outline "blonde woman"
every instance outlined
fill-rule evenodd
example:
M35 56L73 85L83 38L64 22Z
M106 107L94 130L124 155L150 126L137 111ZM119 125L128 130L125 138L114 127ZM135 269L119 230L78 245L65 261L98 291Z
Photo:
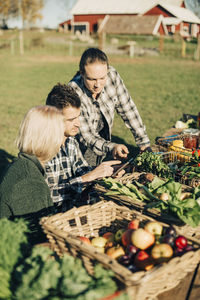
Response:
M10 218L18 216L37 221L40 216L48 214L53 209L53 203L50 195L50 191L45 181L44 164L55 156L59 150L64 138L64 118L62 113L57 108L45 105L47 106L38 106L31 109L28 112L25 116L21 124L18 137L16 142L19 150L18 158L11 164L2 181L0 187L0 217L5 217Z

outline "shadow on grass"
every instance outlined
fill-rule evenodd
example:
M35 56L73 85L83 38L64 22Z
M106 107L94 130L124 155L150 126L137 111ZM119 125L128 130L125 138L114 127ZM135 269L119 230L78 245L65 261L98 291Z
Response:
M15 157L4 150L2 149L0 149L0 183L2 179L2 178L6 171L8 167L13 161Z
M129 144L128 144L122 139L116 136L112 136L112 142L119 144L123 144L126 145L129 151L128 157L130 158L132 157L136 157L139 153L140 149L139 151L139 147Z

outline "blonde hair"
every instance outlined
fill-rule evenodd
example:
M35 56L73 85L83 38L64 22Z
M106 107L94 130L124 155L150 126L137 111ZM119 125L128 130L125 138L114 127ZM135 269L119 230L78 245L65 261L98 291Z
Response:
M59 149L64 139L64 117L61 111L54 107L46 105L42 106L37 106L30 109L25 116L20 126L18 137L16 141L19 151L32 155L35 155L40 161L45 162L51 160L59 151Z

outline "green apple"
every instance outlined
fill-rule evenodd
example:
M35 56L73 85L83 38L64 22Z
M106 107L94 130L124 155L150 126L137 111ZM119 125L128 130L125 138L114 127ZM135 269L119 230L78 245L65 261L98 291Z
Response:
M163 228L162 224L156 221L149 221L145 224L144 229L152 234L156 235L160 235L162 234Z
M121 229L117 230L117 232L115 234L115 241L118 243L122 242L121 241L122 235L125 231L125 229Z
M107 239L103 237L96 237L92 238L91 242L92 246L97 247L105 247L106 243L107 243Z

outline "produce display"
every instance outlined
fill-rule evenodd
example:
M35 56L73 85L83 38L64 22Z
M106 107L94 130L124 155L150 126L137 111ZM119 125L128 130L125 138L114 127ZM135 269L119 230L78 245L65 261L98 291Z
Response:
M104 178L99 184L106 188L106 192L104 193L106 196L121 195L130 197L130 202L135 200L139 200L145 203L145 208L155 208L167 215L172 215L192 227L197 227L200 223L200 186L193 189L191 188L187 191L183 191L183 185L173 179L162 179L155 175L151 173L141 174L138 180L134 180L125 184L120 183L117 179L109 178Z
M28 230L26 224L22 219L14 222L4 219L0 219L0 237L1 241L0 246L0 300L56 300L75 299L77 300L100 299L109 295L116 293L115 299L122 300L128 300L127 293L121 293L117 298L117 294L118 287L115 279L113 279L114 275L111 270L105 270L100 264L96 264L94 271L94 276L90 276L82 265L82 261L66 254L62 259L57 257L54 252L47 247L43 246L38 246L30 247L27 241L26 234Z
M188 241L186 237L178 234L173 226L165 227L160 223L156 221L139 222L138 219L134 219L129 222L127 226L119 229L114 232L109 231L98 237L87 238L79 236L83 241L93 246L99 253L105 253L112 258L117 260L122 265L127 268L132 272L136 272L142 270L147 271L159 264L168 262L173 257L179 256L189 251L195 250L191 241Z
M192 178L196 177L200 178L200 149L196 150L193 150L192 153L192 158L182 166L179 169L179 171L182 176L187 175L188 179L192 179Z

